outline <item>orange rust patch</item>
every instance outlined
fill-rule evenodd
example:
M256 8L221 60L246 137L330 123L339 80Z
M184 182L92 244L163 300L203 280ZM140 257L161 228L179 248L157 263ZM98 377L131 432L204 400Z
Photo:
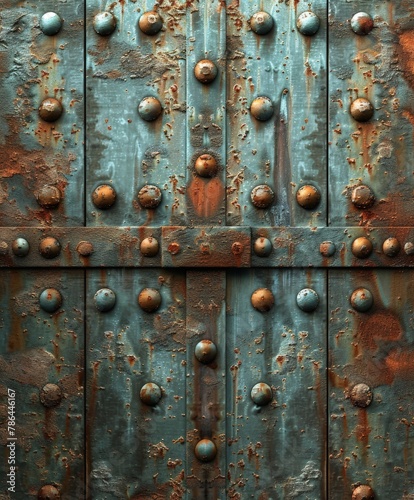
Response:
M218 178L207 179L195 178L191 183L188 189L189 198L194 208L196 214L201 217L211 217L217 213L224 199L224 186Z
M395 341L400 339L402 335L402 328L398 319L393 313L381 311L371 316L365 321L361 321L359 326L357 335L363 346L368 349L373 350L377 350L378 346L378 341Z
M399 35L399 45L397 46L397 50L400 54L401 65L404 73L404 76L410 85L410 86L414 87L414 31L407 31Z
M398 348L390 352L385 360L385 364L388 369L397 377L404 379L412 380L414 377L414 373L413 369L414 363L414 350L402 350Z

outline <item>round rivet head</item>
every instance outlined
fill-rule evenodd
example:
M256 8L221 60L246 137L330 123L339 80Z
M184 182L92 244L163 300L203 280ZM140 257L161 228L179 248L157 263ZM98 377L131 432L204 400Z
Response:
M383 246L382 246L384 254L388 256L389 257L394 257L400 252L401 248L401 246L398 240L394 237L390 237L384 241Z
M305 312L310 312L314 311L317 307L319 303L319 297L317 293L313 290L309 288L305 288L300 291L297 295L296 301L299 308Z
M141 118L146 121L153 121L157 119L161 115L162 111L162 106L160 102L157 98L150 96L143 98L138 107L138 112Z
M351 103L350 108L350 114L356 121L363 122L369 121L372 117L374 113L374 108L372 104L368 99L364 98L357 98Z
M63 20L57 13L51 12L47 12L41 16L40 23L40 28L43 33L48 36L52 36L58 33L61 29L63 24Z
M206 439L201 439L197 444L195 448L195 455L200 461L204 462L208 462L212 461L216 457L217 449L215 445L212 440Z
M269 404L273 399L272 388L267 384L262 382L254 385L251 391L251 398L253 402L257 405L262 406Z
M151 237L146 238L141 241L140 248L141 254L146 257L153 257L157 255L159 251L159 243L157 239L151 236Z
M208 154L203 154L196 159L194 166L195 172L201 177L209 178L215 176L217 172L218 168L216 159L212 156Z
M113 309L116 303L116 295L111 289L107 288L102 288L95 293L94 298L95 306L98 311L103 312L107 312Z
M45 98L42 102L39 108L39 115L41 119L47 122L54 122L58 120L61 116L63 112L63 107L60 101L54 98Z
M297 27L299 31L302 35L309 36L315 35L319 29L320 25L320 21L318 16L314 13L310 11L306 11L298 16L297 21Z
M275 197L274 191L267 185L261 185L254 187L251 193L251 200L253 204L256 208L269 208L273 204Z
M9 246L6 241L0 241L0 255L7 255L9 250Z
M374 492L372 488L368 485L358 485L353 491L352 496L352 500L374 500L375 498Z
M143 403L149 406L156 406L159 402L161 400L162 394L161 388L157 384L153 383L147 383L140 389L140 398Z
M365 185L359 185L352 190L351 200L355 207L362 209L366 209L371 207L375 201L375 196L371 188Z
M217 347L212 341L207 339L204 339L197 343L195 350L195 356L200 362L204 364L208 364L212 362L216 358L217 352Z
M52 259L56 257L60 254L61 248L60 242L56 238L52 237L47 237L42 239L39 245L39 252L43 257L48 259Z
M254 251L257 256L261 257L265 257L269 256L272 250L272 245L271 241L267 238L263 237L260 237L255 240L254 245Z
M93 191L92 196L92 201L95 206L100 209L103 210L110 208L114 204L116 200L116 192L114 188L109 185L104 184L99 186Z
M357 237L352 243L351 250L355 257L362 259L367 258L370 256L373 250L373 246L371 241L368 238L364 237Z
M107 36L113 33L116 27L117 23L115 16L109 12L102 12L95 15L93 21L93 27L96 33L102 36Z
M351 391L350 395L350 399L353 405L357 407L363 408L367 407L371 404L372 400L372 392L369 386L363 383L359 383L354 386Z
M318 189L312 185L304 185L299 188L296 194L296 199L298 204L303 208L307 210L311 210L316 208L320 204L321 197L320 193Z
M62 297L59 291L53 288L47 288L41 292L39 298L39 302L40 306L44 311L52 313L59 309L62 304Z
M407 255L414 255L414 244L411 242L406 242L404 246L404 251L406 254Z
M216 79L218 72L217 67L212 61L205 59L201 60L195 65L194 72L196 79L202 83L210 83Z
M154 35L160 32L163 25L163 21L160 15L155 11L148 11L141 16L139 20L139 27L142 32L148 35Z
M40 394L40 401L42 405L48 408L54 407L60 404L63 396L60 388L57 384L48 383L41 389Z
M351 295L350 300L351 305L356 311L361 312L366 312L372 307L373 303L373 297L371 292L365 288L361 287L353 291Z
M145 288L139 293L138 300L139 305L144 311L149 312L154 312L160 307L161 303L161 296L158 290L151 288Z
M351 22L351 27L353 32L359 35L365 35L369 34L372 30L374 26L374 22L372 16L365 12L358 12L352 17Z
M12 242L12 250L14 254L15 255L19 257L23 257L28 255L30 248L30 246L27 240L19 237Z
M273 18L269 13L263 11L259 11L254 14L250 20L250 26L253 32L259 35L265 35L271 31L273 27L274 23Z
M138 196L138 200L140 204L143 208L156 208L160 203L162 198L162 194L160 190L157 186L151 185L146 185L139 191Z
M320 244L320 252L323 257L330 257L334 255L336 251L336 246L333 242L329 241L325 241Z
M254 291L251 297L251 302L254 308L261 312L267 312L273 307L274 303L274 298L273 294L269 289L265 288L261 288Z
M264 96L261 96L254 99L251 104L250 109L251 114L259 121L266 121L270 119L273 115L274 111L273 103L269 98Z
M88 257L94 252L94 248L92 243L87 241L80 241L77 246L76 249L79 255L83 257Z
M54 208L58 206L61 200L61 192L56 186L46 185L39 189L35 194L36 199L38 203L41 207L49 209Z
M38 492L37 496L38 500L60 500L61 497L59 491L55 486L51 485L44 485Z

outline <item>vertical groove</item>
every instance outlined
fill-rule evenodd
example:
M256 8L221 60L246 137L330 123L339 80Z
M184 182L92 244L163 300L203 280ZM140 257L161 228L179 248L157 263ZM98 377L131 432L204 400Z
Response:
M83 424L84 444L84 475L83 479L84 485L84 499L86 499L88 495L87 458L86 454L87 448L86 420L87 418L87 403L86 399L87 393L87 337L86 333L87 325L87 311L86 307L87 303L87 290L86 271L85 268L83 272L84 282L84 326L83 330L84 338L84 358L83 356L84 364L83 387L84 401L83 408L84 420ZM83 205L84 225L86 228L86 199L87 157L87 132L86 128L87 120L87 98L86 94L87 90L86 78L87 50L86 45L87 11L87 0L84 0L83 9L84 20L83 31L83 45L84 49L83 56L83 110L84 134L83 149L84 157L83 161L84 167L84 190Z
M329 499L329 379L328 375L329 365L329 270L325 269L326 285L326 360L325 358L326 366L326 393L326 418L325 461L325 498ZM330 61L329 56L329 4L330 0L327 0L326 7L326 63L327 67L326 74L326 108L327 112L326 119L326 201L326 226L330 226L329 219L329 164L329 136L330 110L329 106L330 102L329 97L330 93L329 82Z

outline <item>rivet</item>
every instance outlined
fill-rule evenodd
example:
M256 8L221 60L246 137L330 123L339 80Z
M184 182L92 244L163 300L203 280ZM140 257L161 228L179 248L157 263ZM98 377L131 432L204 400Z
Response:
M309 288L305 288L300 291L297 295L296 301L299 308L305 312L313 312L317 307L319 303L319 297L317 293L313 290Z
M61 200L61 192L56 186L46 185L39 189L35 194L36 199L39 205L45 208L49 209L54 208L58 206Z
M251 198L253 205L257 208L269 208L273 203L275 198L275 194L273 190L267 185L261 185L254 187L251 193Z
M231 252L232 250L233 255L240 255L242 254L244 250L244 246L242 243L238 242L234 242L232 245Z
M303 208L307 210L311 210L316 208L320 204L321 197L320 193L318 189L312 185L302 185L298 190L296 194L296 199L298 204Z
M112 186L105 184L99 186L93 191L92 196L92 201L95 206L100 209L104 210L109 208L115 203L117 194L115 190Z
M41 389L40 394L40 400L43 405L48 408L53 407L59 405L63 397L62 392L59 386L55 384L48 383Z
M388 256L389 257L394 257L400 252L401 248L401 246L397 238L393 237L388 237L383 243L382 249L383 249L384 254Z
M203 154L196 159L194 166L196 173L201 177L207 178L212 177L216 174L218 169L216 159L212 156L208 154Z
M272 390L268 384L262 382L254 385L251 391L251 398L256 405L263 406L268 404L272 401L273 397Z
M414 244L411 242L407 242L404 246L404 251L406 254L407 255L414 255Z
M209 243L207 243L203 242L202 244L201 242L199 249L200 247L200 252L204 255L210 255L211 253L211 248Z
M63 107L60 101L54 98L49 97L43 100L39 108L39 115L41 119L47 122L53 122L58 120L61 116L63 112Z
M147 121L153 121L157 119L161 115L162 111L162 106L160 102L157 98L150 96L143 98L139 104L138 108L138 112L141 118Z
M210 83L215 80L218 73L217 67L212 61L205 59L201 60L195 65L194 72L196 79L202 83Z
M353 291L352 296L351 294L350 301L351 305L356 311L361 312L366 312L372 307L373 303L373 297L371 292L367 288L360 287Z
M54 12L47 12L41 16L40 23L40 28L43 33L48 36L52 36L56 34L61 30L63 22L62 18L58 14Z
M354 386L351 391L350 396L351 401L353 405L358 407L365 408L371 404L372 400L372 392L369 386L363 383L359 383Z
M208 364L212 362L215 358L217 354L217 347L211 340L205 339L197 343L195 350L195 356L200 362L204 364Z
M173 242L169 244L167 249L170 254L173 255L177 255L180 251L181 249L180 244L176 242Z
M322 256L326 257L330 257L334 255L336 251L336 245L331 241L325 241L320 244L320 252Z
M44 258L51 259L56 257L60 254L61 248L60 242L56 238L52 237L46 237L41 240L39 246L39 252Z
M353 491L352 496L352 500L373 500L375 499L375 495L373 489L368 485L358 485Z
M59 309L62 304L62 298L61 293L57 290L53 288L47 288L41 292L39 298L39 302L40 306L44 311L52 313Z
M94 251L94 248L92 243L87 241L80 241L77 246L76 249L79 255L83 257L87 257L91 255Z
M144 13L143 13L139 20L139 27L142 32L148 35L153 35L157 34L161 30L163 25L163 21L158 12L154 11L149 11Z
M209 462L215 459L217 453L217 449L215 445L211 440L207 439L201 439L197 444L195 448L195 455L200 461L205 462Z
M260 237L255 240L254 245L254 251L257 256L261 257L265 257L269 256L272 250L272 245L271 241L267 238L263 237Z
M162 195L161 191L157 186L151 185L146 185L138 192L138 200L140 204L143 208L155 208L161 203Z
M9 247L6 241L0 241L0 255L6 255L8 253L9 249Z
M318 16L314 13L310 11L306 11L298 16L296 25L300 33L306 36L311 36L317 33L319 29L320 25L320 21Z
M116 303L116 294L109 288L102 288L97 291L94 296L94 300L96 309L101 312L107 312L113 309Z
M140 248L141 254L145 256L146 257L153 257L157 255L159 251L159 243L157 239L151 236L146 238L141 241Z
M15 255L19 257L23 257L28 255L30 248L30 246L27 240L23 238L19 237L12 242L12 250L14 254Z
M351 198L352 203L358 208L363 209L370 208L374 204L375 200L375 196L371 188L365 185L359 185L353 189L352 193Z
M60 500L61 497L59 491L55 486L51 485L44 485L38 492L37 496L38 500Z
M250 109L251 114L259 121L265 121L269 120L272 116L274 112L273 104L269 97L261 96L254 99L251 104Z
M117 23L115 16L109 12L102 12L95 15L93 21L93 27L96 33L102 36L107 36L113 33L116 27Z
M154 312L160 307L161 303L161 296L158 290L151 288L145 288L139 293L138 298L138 303L141 308L147 312Z
M351 27L354 32L359 35L365 35L369 34L372 30L374 26L374 22L372 16L365 12L357 12L351 19Z
M161 388L157 384L149 382L143 385L140 391L140 398L143 403L149 406L156 406L159 402L161 400L162 394Z
M367 238L365 237L357 237L352 243L351 250L355 257L362 259L367 258L371 255L371 254L373 250L373 245L371 241Z
M264 11L259 11L254 14L250 20L250 26L253 32L259 35L265 35L271 31L273 27L274 23L273 17L268 13Z
M374 113L374 108L372 104L368 99L364 98L357 98L351 103L350 108L350 113L353 118L357 121L361 122L365 122L371 119Z
M251 297L251 302L254 308L261 312L267 312L273 307L274 303L274 298L273 294L269 289L265 288L261 288L254 291Z

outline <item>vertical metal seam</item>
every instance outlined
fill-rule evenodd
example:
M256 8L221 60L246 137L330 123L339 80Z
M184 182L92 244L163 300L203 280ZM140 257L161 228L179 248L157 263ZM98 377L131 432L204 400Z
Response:
M88 479L87 475L88 471L87 466L87 429L86 425L87 413L87 402L86 398L87 394L87 272L84 268L83 273L84 284L83 291L84 295L83 300L84 305L83 328L84 339L83 340L84 351L83 362L84 366L83 377L83 412L84 418L83 423L84 447L84 476L83 480L84 484L84 499L87 500L88 490ZM84 125L83 140L84 189L83 204L83 215L84 217L83 224L85 228L87 224L86 203L87 155L87 94L86 96L87 88L86 80L87 66L87 50L86 46L87 38L87 0L84 0L83 9L83 15L84 19L83 28L83 110L83 121Z

